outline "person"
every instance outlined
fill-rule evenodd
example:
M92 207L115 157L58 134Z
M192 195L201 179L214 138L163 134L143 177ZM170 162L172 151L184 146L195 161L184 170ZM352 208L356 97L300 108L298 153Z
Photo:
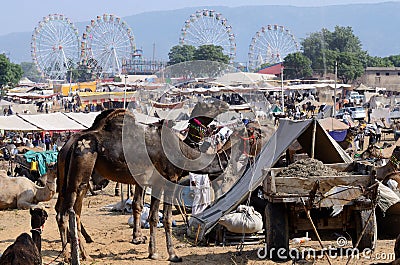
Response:
M381 137L381 127L380 125L376 123L376 130L375 128L376 134L376 142L380 143Z
M189 173L190 181L190 189L194 191L194 197L192 207L192 215L194 215L199 214L205 210L208 205L210 205L211 201L211 193L210 182L208 176L208 174L198 174L191 172Z

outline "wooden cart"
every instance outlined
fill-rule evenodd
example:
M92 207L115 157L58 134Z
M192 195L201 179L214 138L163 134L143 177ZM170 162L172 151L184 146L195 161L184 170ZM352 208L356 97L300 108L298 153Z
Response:
M351 236L354 246L362 233L364 226L366 228L358 246L359 251L367 248L374 249L376 244L377 236L377 228L373 200L367 196L361 196L350 201L339 215L331 217L332 209L328 208L319 207L317 203L321 196L334 187L340 185L353 186L357 186L367 190L374 182L370 175L352 175L348 175L326 176L312 176L305 178L295 177L278 177L276 174L284 168L265 171L266 176L263 184L264 196L267 201L265 210L266 244L267 249L278 249L283 248L289 250L289 239L299 235L304 236L306 231L313 231L313 224L319 232L322 230L342 231ZM331 164L330 166L338 171L346 172L350 170L354 170L354 164ZM312 222L308 219L306 204L308 207ZM313 192L313 187L315 190L316 183L319 183L319 189ZM273 260L278 258L272 256ZM312 201L310 204L310 197Z

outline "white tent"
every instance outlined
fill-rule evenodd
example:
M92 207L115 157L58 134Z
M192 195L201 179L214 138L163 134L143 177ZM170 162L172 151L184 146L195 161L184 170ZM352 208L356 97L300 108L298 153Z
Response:
M80 124L63 114L59 112L55 113L44 114L30 115L19 115L22 119L30 123L43 130L50 131L59 131L78 130L82 130L87 128Z
M21 131L31 131L40 130L39 128L25 121L16 115L12 115L8 116L0 116L0 129L4 130Z
M71 119L84 126L87 128L91 127L95 119L100 112L96 112L82 113L83 112L77 113L72 112L68 113L62 113Z

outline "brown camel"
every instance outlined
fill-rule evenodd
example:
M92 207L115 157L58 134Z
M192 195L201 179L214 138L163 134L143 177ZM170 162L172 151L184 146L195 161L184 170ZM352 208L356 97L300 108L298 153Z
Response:
M0 265L11 265L9 264L18 265L42 265L41 258L39 252L30 235L26 233L24 233L17 237L15 242L7 248L3 254L0 258Z
M41 235L44 227L44 223L45 223L48 217L47 213L44 209L40 208L32 208L34 209L30 209L31 221L31 228L32 238L38 250L40 255L41 255Z
M56 191L56 171L53 169L49 169L46 175L43 176L45 186L41 187L37 185L30 180L24 177L8 177L5 172L0 172L0 187L2 187L2 191L0 194L0 210L7 209L28 209L36 206L39 202L48 201L53 197Z
M70 254L66 251L67 237L67 215L68 210L74 209L77 220L78 234L80 238L81 224L80 219L83 198L87 191L89 178L94 171L110 180L122 183L135 185L135 191L133 211L134 220L133 243L144 243L146 238L142 236L140 225L140 216L143 206L143 186L152 186L152 194L150 214L149 218L150 228L149 258L157 259L155 236L161 192L164 190L164 225L168 252L170 261L178 262L183 260L176 255L172 242L172 229L171 222L172 210L171 203L175 192L170 187L169 183L177 183L180 178L188 173L188 168L193 172L215 174L222 173L228 164L233 146L229 140L216 154L209 154L200 152L202 142L207 131L206 127L214 119L208 115L202 116L192 116L187 137L182 141L173 133L161 123L156 125L147 126L136 124L134 114L122 109L115 109L105 111L98 115L91 128L73 135L59 153L67 155L65 160L59 159L57 189L59 195L56 206L58 224L61 236L63 253L66 260ZM82 258L88 258L81 237L79 242ZM221 106L211 106L215 109L224 111Z
M16 241L8 247L0 258L0 265L42 265L41 252L41 235L44 224L48 216L46 211L40 208L35 208L30 210L31 218L31 228L32 238L28 233L24 233L17 237Z

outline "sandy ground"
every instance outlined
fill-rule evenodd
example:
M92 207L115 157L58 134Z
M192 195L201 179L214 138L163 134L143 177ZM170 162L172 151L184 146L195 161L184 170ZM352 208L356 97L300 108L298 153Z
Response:
M158 229L157 243L161 260L156 261L147 259L147 244L139 245L130 244L132 230L127 223L129 216L121 213L102 210L102 206L117 203L121 198L113 196L113 184L109 186L97 196L89 196L85 199L82 218L84 223L95 242L87 245L87 250L93 260L84 261L80 264L170 264L166 260L168 256L166 251L163 227ZM194 240L186 237L184 224L180 215L176 212L173 219L177 221L177 227L173 228L174 240L177 254L183 258L183 264L277 264L268 260L260 259L257 255L257 250L264 245L246 245L240 254L236 246L206 246L202 245L194 246ZM0 252L4 251L6 247L13 243L16 237L23 232L30 232L30 217L29 210L7 210L0 212ZM44 203L49 216L42 235L42 251L44 264L58 264L62 259L58 257L61 247L55 215L54 206L56 201L54 197L51 201ZM387 255L393 252L394 240L379 240L377 249L374 255ZM340 257L333 260L332 264L346 264L346 257ZM320 248L316 239L301 247L309 246L319 250ZM352 264L372 264L372 260L363 258ZM326 258L318 258L314 264L328 264ZM336 242L324 241L325 246ZM150 230L144 229L144 234L148 236ZM293 264L288 261L279 264ZM387 261L392 260L390 256Z
M161 260L156 261L148 259L147 244L139 245L131 244L132 230L127 223L130 216L121 213L102 210L102 207L119 202L121 197L114 197L114 183L110 183L108 187L98 195L85 197L82 218L83 222L95 242L86 245L92 260L84 261L80 264L168 264L163 227L158 229L157 244ZM194 240L186 237L186 230L180 214L175 210L174 219L177 223L177 227L173 228L174 242L177 254L183 258L183 264L207 264L211 265L232 264L292 264L291 261L278 263L258 258L257 253L258 249L263 247L263 244L255 245L246 245L240 253L236 246L220 246L200 244L194 247ZM0 254L15 240L19 234L30 231L30 217L29 210L8 210L0 212ZM58 264L62 260L59 256L61 249L61 244L56 221L54 208L56 197L44 204L49 216L42 235L42 252L44 264ZM394 239L389 240L378 240L377 250L368 258L355 259L349 264L372 264L376 262L388 262L393 260L393 253ZM321 249L314 235L310 236L314 239L299 248L311 247L317 250ZM311 260L305 264L329 264L326 258L319 257L315 261ZM346 264L347 257L332 258L332 264ZM335 245L336 241L323 241L324 246ZM143 229L144 234L149 236L149 229Z

